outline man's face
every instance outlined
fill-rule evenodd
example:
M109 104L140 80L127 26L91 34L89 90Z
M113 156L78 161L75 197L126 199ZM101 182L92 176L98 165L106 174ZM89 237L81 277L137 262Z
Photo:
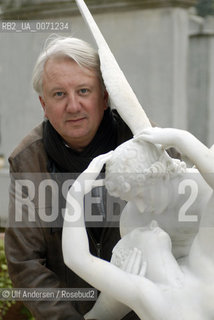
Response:
M108 94L102 87L100 80L95 72L95 71L80 67L75 61L67 58L52 58L47 61L44 69L43 82L43 95L40 99L46 117L55 129L70 146L76 150L80 150L89 144L95 135L103 117L104 111L107 107L107 102Z

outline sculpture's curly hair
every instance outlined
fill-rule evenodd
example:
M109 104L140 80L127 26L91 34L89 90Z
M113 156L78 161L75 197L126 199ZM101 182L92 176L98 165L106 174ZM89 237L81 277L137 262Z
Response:
M155 182L155 178L159 178L168 179L180 175L186 171L186 164L180 160L169 157L167 153L153 144L133 138L122 144L116 148L111 158L106 165L106 172L105 185L108 191L112 196L119 197L128 201L134 196L140 194L142 187L147 179L151 179Z

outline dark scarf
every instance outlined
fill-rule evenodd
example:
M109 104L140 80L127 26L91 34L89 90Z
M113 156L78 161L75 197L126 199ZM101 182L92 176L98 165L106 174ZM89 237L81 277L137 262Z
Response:
M97 132L95 136L89 145L82 151L78 152L66 146L65 143L61 137L53 127L48 120L44 122L43 133L43 137L45 149L47 153L49 159L54 165L56 171L61 172L79 173L85 170L93 158L99 155L107 152L116 148L117 140L117 124L113 116L112 112L110 108L104 111L104 116L99 127Z

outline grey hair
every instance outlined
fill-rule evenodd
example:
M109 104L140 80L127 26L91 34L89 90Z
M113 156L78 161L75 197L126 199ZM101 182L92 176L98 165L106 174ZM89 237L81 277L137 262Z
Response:
M111 159L106 164L106 170L105 185L110 195L124 199L128 201L137 193L139 194L142 192L142 188L147 179L153 179L160 178L167 179L175 177L186 172L186 164L180 160L171 158L164 152L152 144L142 141L141 142L137 141L133 138L122 144L116 148Z
M49 58L68 58L73 60L80 66L95 71L102 82L102 77L100 69L100 62L98 52L88 43L80 39L72 37L65 37L54 35L48 38L42 51L38 58L33 71L32 80L34 89L38 94L42 96L43 74L45 65Z

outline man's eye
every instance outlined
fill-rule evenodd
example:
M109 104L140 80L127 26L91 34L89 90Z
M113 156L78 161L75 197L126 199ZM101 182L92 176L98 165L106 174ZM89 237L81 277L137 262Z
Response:
M64 92L56 92L55 91L54 96L58 97L62 97L64 94Z
M81 90L80 88L80 94L84 95L88 93L90 91L86 88L82 88Z

